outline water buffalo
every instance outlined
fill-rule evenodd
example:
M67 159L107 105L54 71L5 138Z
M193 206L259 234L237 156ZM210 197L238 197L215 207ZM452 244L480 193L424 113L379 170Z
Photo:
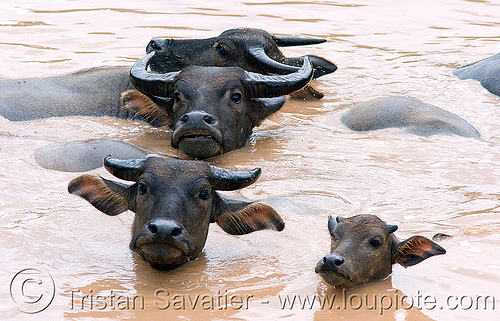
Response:
M285 100L285 95L302 88L309 83L313 73L309 60L305 57L303 66L293 73L282 75L263 75L246 71L238 67L209 67L189 66L180 71L160 74L149 72L146 67L155 55L154 51L134 64L131 70L132 83L143 93L152 97L172 97L171 102L160 107L136 91L124 93L127 109L135 109L139 115L157 120L162 120L169 125L173 132L171 139L172 146L181 150L188 156L201 159L211 157L244 147L253 130L264 118L280 109Z
M397 263L405 267L415 265L432 256L446 253L445 249L432 241L422 236L413 236L403 241L399 241L394 234L398 227L394 225L388 225L375 215L360 214L349 218L338 217L334 219L331 215L328 221L328 227L331 237L331 253L322 258L317 264L315 270L326 282L338 288L350 288L374 282L385 278L392 272L392 265Z
M490 92L500 97L500 53L492 56L484 59L462 67L455 69L452 73L460 79L473 79L479 81L483 87L487 89Z
M356 131L365 131L389 128L401 128L410 133L425 137L438 134L455 135L471 138L479 138L480 134L471 124L457 115L412 97L400 96L389 96L385 97L377 98L359 104L349 110L342 116L341 121L349 128Z
M129 67L101 67L88 69L65 75L44 78L6 79L0 80L0 116L15 121L31 120L42 118L78 115L85 116L108 116L129 119L135 115L123 109L120 100L120 93L134 88L129 79ZM147 47L148 52L153 51L159 53L150 67L152 71L160 73L177 71L188 65L217 66L239 66L263 74L281 74L296 71L301 63L300 58L285 58L277 46L288 46L314 44L324 42L324 39L281 36L273 36L262 30L256 29L231 29L214 38L179 40L154 38ZM309 55L317 76L333 72L337 66L322 58ZM228 57L238 57L238 59L228 59Z
M327 41L321 38L306 38L287 36L273 35L263 30L239 28L227 30L216 37L204 39L170 39L152 38L146 49L147 53L156 52L155 56L150 60L151 70L162 73L179 70L191 65L228 67L233 66L238 66L248 71L264 74L284 74L296 71L300 68L304 57L308 58L313 65L315 78L334 72L337 68L335 64L321 57L309 55L302 57L286 58L278 47L282 47L317 44Z
M150 156L141 159L121 160L108 157L103 161L108 172L121 179L135 182L131 185L109 180L96 175L85 174L74 179L68 185L68 192L81 196L105 214L113 216L128 210L135 212L130 248L139 254L154 268L162 270L173 269L197 258L205 244L210 223L216 222L225 232L236 235L240 235L263 229L283 230L284 222L277 212L270 206L263 203L226 199L217 193L217 190L229 191L243 188L257 181L261 171L259 168L249 171L233 171L212 166L202 161L191 161L172 159L155 156Z

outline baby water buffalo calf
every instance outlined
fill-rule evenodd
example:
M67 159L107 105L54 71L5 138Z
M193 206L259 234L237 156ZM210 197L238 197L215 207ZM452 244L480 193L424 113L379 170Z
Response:
M473 79L479 81L483 87L487 89L490 92L500 97L500 53L492 56L468 65L455 69L452 73L460 79Z
M126 108L135 110L140 117L151 118L168 124L173 131L171 143L174 148L178 148L190 157L201 159L211 157L243 147L252 133L252 129L268 116L280 109L285 101L285 95L300 89L308 84L313 75L313 70L307 57L303 61L303 66L295 72L284 75L264 75L246 71L238 67L211 67L189 66L180 71L162 74L151 73L147 69L147 64L156 53L152 52L135 64L131 70L131 79L135 87L148 96L161 97L171 101L162 106L155 104L146 96L134 91L129 91L124 94L123 99Z
M73 179L69 184L68 189L70 193L78 195L90 202L94 207L108 215L115 216L127 210L135 212L130 248L139 254L154 268L164 270L176 268L198 257L204 246L208 234L209 224L215 222L227 233L240 235L263 229L283 230L284 222L277 212L270 206L262 203L225 199L215 191L220 190L235 190L248 186L257 180L261 172L259 168L249 171L233 171L211 166L206 162L170 159L154 156L150 156L140 159L122 160L106 157L103 163L109 172L120 179L134 182L131 186L103 178L99 176L86 174Z
M336 219L330 216L328 222L328 227L331 237L331 254L324 257L317 263L315 270L326 282L338 288L350 288L377 281L385 278L391 273L393 264L398 263L405 267L415 265L432 256L446 253L445 249L423 236L413 236L404 241L400 242L393 233L398 229L397 225L388 225L375 215L358 215L348 218L337 217Z
M438 134L463 136L469 138L479 138L480 134L472 125L462 118L457 115L412 97L400 96L388 96L386 97L376 98L359 104L349 110L342 116L341 121L349 128L356 131L365 131L389 128L400 128L410 133L425 137Z

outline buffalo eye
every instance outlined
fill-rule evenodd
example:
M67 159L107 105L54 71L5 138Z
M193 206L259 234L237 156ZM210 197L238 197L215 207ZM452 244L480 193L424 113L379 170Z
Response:
M218 43L215 48L218 53L221 57L225 58L229 56L229 51L226 45L222 44L223 43Z
M238 104L240 103L242 98L242 94L240 93L233 93L230 98L234 103Z
M204 200L208 200L210 197L210 191L206 189L205 189L201 191L200 192L198 196L200 199Z
M138 186L138 191L140 195L142 195L146 194L148 190L146 185L143 183L139 183Z
M378 249L382 244L382 242L377 238L375 238L371 240L370 239L369 243L373 248Z

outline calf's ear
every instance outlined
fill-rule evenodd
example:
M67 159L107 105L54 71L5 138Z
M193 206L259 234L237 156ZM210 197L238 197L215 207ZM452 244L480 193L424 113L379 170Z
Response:
M215 222L226 232L233 235L241 235L264 229L269 229L278 231L282 231L285 225L281 217L273 207L264 203L256 202L232 201L223 201L218 211L219 215L215 218Z
M398 243L396 252L395 261L404 267L413 266L430 257L436 255L445 254L446 250L434 242L422 236L413 236L406 240Z
M117 215L129 209L129 203L127 197L129 187L124 184L108 180L96 175L85 174L74 179L69 183L68 188L69 193L77 195L83 198L93 205L97 209L108 215L113 216Z

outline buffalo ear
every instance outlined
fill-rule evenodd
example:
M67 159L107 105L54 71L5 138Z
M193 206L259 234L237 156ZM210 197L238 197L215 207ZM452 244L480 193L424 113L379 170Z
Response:
M215 220L216 223L226 232L233 235L241 235L264 229L269 229L278 231L282 231L285 225L281 217L274 208L264 203L256 202L250 203L242 201L232 201L225 201L222 205L222 210Z
M77 195L83 198L92 204L96 208L107 215L114 216L119 214L129 209L129 203L127 198L129 187L124 184L108 180L96 175L85 174L74 179L69 183L68 188L69 193Z
M137 90L127 90L121 94L121 100L123 108L134 113L138 117L157 127L164 126L170 124L171 118L168 112L151 99L151 98Z
M280 97L266 98L253 98L252 100L253 104L252 113L250 113L252 120L252 125L253 127L257 126L267 117L281 109L284 104L286 100L286 96L278 96Z
M294 99L307 101L314 100L318 100L323 98L324 96L325 95L310 85L308 85L303 88L290 94L290 97Z
M397 247L397 251L395 259L395 262L398 263L404 267L413 266L430 257L436 255L445 254L446 250L437 244L430 240L422 236L413 236L406 240L398 243Z

